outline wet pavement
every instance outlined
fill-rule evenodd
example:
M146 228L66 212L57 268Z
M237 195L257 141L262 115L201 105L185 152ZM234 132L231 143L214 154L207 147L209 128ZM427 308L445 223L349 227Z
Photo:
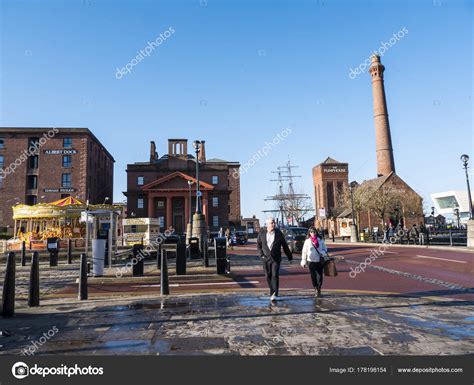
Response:
M20 354L29 347L35 355L54 354L119 354L204 355L208 354L241 355L443 355L474 353L474 302L436 297L415 297L400 295L361 295L329 291L323 298L317 299L310 290L284 290L280 301L273 303L262 292L180 295L174 295L164 298L147 296L87 301L71 299L50 299L43 302L40 308L19 307L14 318L1 320L1 329L9 332L11 336L0 336L0 353L5 354Z

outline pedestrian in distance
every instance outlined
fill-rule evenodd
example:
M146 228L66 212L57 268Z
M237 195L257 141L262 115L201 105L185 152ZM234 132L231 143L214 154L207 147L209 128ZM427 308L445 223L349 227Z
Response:
M230 228L227 228L225 232L225 233L227 248L232 249L233 249L231 237L231 233Z
M324 239L320 236L315 227L310 227L308 231L307 236L302 249L302 254L301 265L303 268L308 267L310 274L313 286L316 291L316 296L321 298L321 291L324 273L324 265L328 257L327 248Z
M278 299L279 291L279 272L282 256L281 249L283 249L291 264L293 257L283 234L279 228L276 228L275 220L271 217L266 220L266 228L262 229L259 234L257 240L257 246L260 257L262 261L264 271L268 286L270 290L271 300L274 301Z

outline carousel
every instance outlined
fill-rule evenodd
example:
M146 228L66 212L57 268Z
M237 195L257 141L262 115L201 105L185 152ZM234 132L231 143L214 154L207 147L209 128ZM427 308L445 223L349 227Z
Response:
M87 227L84 218L84 214L90 211L107 213L121 210L121 206L108 204L90 205L76 198L70 196L51 203L41 203L31 206L22 204L13 207L14 230L15 240L25 241L46 240L47 238L56 237L63 239L76 238L86 238Z

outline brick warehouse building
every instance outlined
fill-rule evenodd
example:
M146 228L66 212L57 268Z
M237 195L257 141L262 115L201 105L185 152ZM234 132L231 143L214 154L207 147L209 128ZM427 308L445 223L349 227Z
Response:
M127 192L123 192L127 197L127 209L129 217L143 217L158 218L161 228L173 227L177 233L184 233L189 219L189 209L194 214L196 205L196 157L188 153L188 139L168 139L168 153L160 157L157 155L155 143L151 141L149 161L136 163L127 165ZM217 230L221 227L236 226L240 225L240 177L238 171L241 164L218 159L206 159L205 141L202 141L201 151L199 155L199 173L202 196L202 210L205 215L208 226L211 231ZM189 186L191 182L191 202L189 202Z
M330 219L333 220L336 216L340 214L341 208L341 199L340 195L348 185L349 165L328 157L321 163L312 168L315 203L315 216L314 225L318 228L324 228L330 230L334 230L336 235L339 235L339 228L333 224L328 223Z
M0 127L0 231L6 227L8 232L12 232L12 207L18 203L32 205L37 203L50 202L71 195L84 201L88 199L91 204L103 203L107 197L112 201L113 193L113 174L114 160L112 156L88 128L46 128Z

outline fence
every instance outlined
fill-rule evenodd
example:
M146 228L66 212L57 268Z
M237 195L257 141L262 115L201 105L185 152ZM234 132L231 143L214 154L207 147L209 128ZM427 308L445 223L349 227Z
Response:
M405 231L404 235L400 237L397 237L397 243L400 244L435 245L458 246L467 246L467 229L450 229L446 230L442 230L436 230L423 232L416 236L412 236L409 231ZM360 242L371 243L382 243L384 239L383 233L370 232L364 231L366 232L361 232L359 238Z

